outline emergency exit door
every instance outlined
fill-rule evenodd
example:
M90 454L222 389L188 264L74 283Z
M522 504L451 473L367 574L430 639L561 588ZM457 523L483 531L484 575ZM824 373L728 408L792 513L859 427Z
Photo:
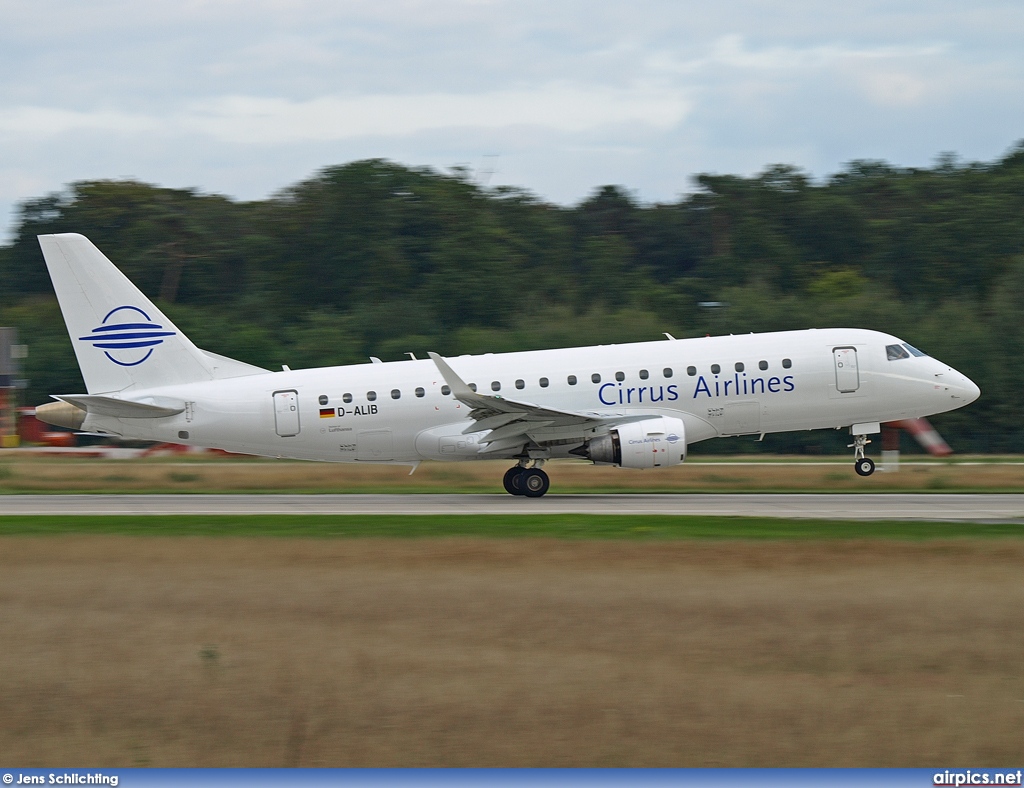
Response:
M278 391L273 394L275 414L275 422L277 434L282 437L290 437L299 434L300 428L298 398L296 391Z
M859 372L856 348L851 347L840 347L833 350L837 391L844 393L856 392L859 387Z

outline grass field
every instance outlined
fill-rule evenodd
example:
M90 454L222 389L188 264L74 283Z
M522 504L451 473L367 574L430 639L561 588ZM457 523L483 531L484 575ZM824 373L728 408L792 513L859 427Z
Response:
M835 766L1012 766L1024 759L1024 525L990 523L869 522L720 517L540 515L492 516L4 516L0 497L0 749L4 762L21 766ZM504 463L423 466L410 478L407 469L250 460L131 461L27 459L0 461L1 492L498 492ZM564 462L549 465L556 492L1024 490L1024 465L934 463L860 480L845 461L834 465L731 465L724 462L641 473Z
M294 527L210 518L110 518L108 527L83 516L65 522L30 518L55 534L32 535L26 518L2 518L0 533L0 751L6 764L22 766L471 766L1018 766L1024 758L1024 539L959 523L878 539L886 524L774 523L774 538L761 539L769 523L680 518L655 535L597 521L589 529L612 539L550 538L586 524L568 518L545 523L526 517L490 526L455 521L437 538L366 538L362 533L395 533L396 522L281 518ZM307 528L349 538L283 538ZM730 539L678 538L706 536L709 528L726 529Z
M492 461L468 463L423 463L411 477L408 467L296 462L250 459L182 459L108 460L0 455L0 493L119 492L316 492L345 493L501 492L501 477L509 463ZM570 461L553 462L547 465L554 493L621 492L777 492L808 491L851 492L915 491L936 492L1024 492L1024 462L1019 458L958 458L946 461L923 461L918 465L904 464L898 473L877 472L870 478L857 477L848 458L789 459L787 465L770 463L778 458L698 458L679 467L645 471L624 470Z

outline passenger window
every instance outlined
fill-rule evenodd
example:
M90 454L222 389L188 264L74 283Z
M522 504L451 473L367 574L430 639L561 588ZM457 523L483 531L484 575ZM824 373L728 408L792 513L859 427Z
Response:
M368 391L366 395L367 400L372 402L372 401L376 401L377 395L375 391Z
M492 391L498 392L501 388L501 386L500 382L496 381L492 381L491 386Z
M768 362L765 360L761 360L758 365L760 370L764 371L768 369Z
M745 366L743 362L737 362L735 365L735 371L738 372L743 372L745 368Z
M328 405L329 399L327 395L320 395L318 399L319 405L324 406Z
M425 396L425 392L424 388L418 386L415 390L415 396L419 398L421 398Z
M342 398L344 403L350 403L353 401L353 397L351 393L345 393Z
M539 378L539 383L540 387L547 387L549 386L549 382L548 378L544 377Z
M396 400L401 398L401 391L397 389L395 389L391 391L391 398Z
M688 366L687 369L687 375L690 376L694 376L698 373L695 366Z
M670 368L665 368L663 371L663 376L666 378L671 378L673 375L673 370Z
M597 384L601 382L601 375L596 373L595 373L591 375L592 383Z
M711 366L711 370L712 374L719 374L721 370L720 365L716 364L712 364Z
M570 375L567 377L567 381L569 385L576 385L577 383L577 377L574 375Z
M477 386L475 383L469 383L468 386L474 393L478 391Z
M445 384L446 385L442 385L441 390L442 395L446 396L450 395L451 391L451 390L449 386Z
M782 367L788 369L792 367L792 363L791 359L785 357L782 361Z
M625 375L622 371L618 371L615 373L615 377L616 381L620 382L624 381L625 377Z
M515 388L521 390L525 388L525 381L521 379L517 379L515 382Z
M648 370L642 368L639 372L639 378L643 380L647 380L649 378L649 374Z

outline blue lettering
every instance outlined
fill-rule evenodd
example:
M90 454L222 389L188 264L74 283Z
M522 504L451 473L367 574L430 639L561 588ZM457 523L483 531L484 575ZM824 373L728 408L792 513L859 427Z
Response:
M655 390L652 385L650 392L651 396L650 397L650 402L661 402L664 398L664 387L659 385L658 390L658 395L659 396L655 397Z
M602 404L609 406L617 404L613 401L609 401L605 400L604 396L604 392L606 388L610 387L615 388L614 384L610 383L604 383L599 389L599 398Z
M633 388L628 388L627 391L627 396L626 398L627 404L631 403L631 399L633 392L637 390Z
M668 400L673 401L678 400L678 390L676 385L672 384L667 387L668 395Z
M692 397L694 399L703 394L711 398L743 394L748 395L785 392L791 392L795 390L795 378L791 374L781 378L777 377L748 379L744 373L741 386L740 376L735 374L733 380L715 381L714 391L711 390L710 383L703 375L698 376ZM668 394L665 398L664 390L660 390L660 396L654 396L655 389L651 387L651 401L660 401L664 398L670 401L678 399L678 393L677 386L673 384L667 387Z

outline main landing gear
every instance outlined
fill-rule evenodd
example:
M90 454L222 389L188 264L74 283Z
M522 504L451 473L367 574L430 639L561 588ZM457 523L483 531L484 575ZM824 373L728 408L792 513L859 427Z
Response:
M870 443L866 435L856 435L854 438L854 443L848 446L855 449L855 471L859 476L866 477L872 475L875 470L875 463L869 458L865 457L865 448L866 444Z
M541 461L534 461L531 467L521 464L510 468L505 474L503 480L504 487L507 492L513 495L535 498L543 496L548 490L550 485L549 477L540 467Z

